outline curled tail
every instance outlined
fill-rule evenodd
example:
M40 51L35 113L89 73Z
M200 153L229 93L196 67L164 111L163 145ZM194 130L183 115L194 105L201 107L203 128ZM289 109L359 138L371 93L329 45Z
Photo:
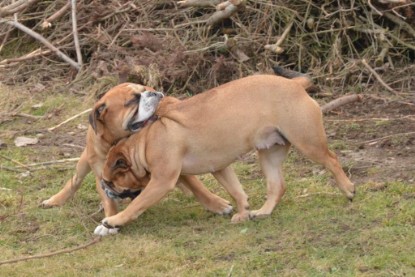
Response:
M314 84L313 84L309 75L308 74L304 74L299 72L288 69L275 65L274 67L273 65L273 70L276 75L295 80L298 83L304 87L307 91L310 89L314 88Z

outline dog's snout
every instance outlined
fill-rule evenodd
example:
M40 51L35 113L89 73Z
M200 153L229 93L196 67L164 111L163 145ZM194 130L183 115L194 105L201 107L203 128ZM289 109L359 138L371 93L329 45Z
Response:
M112 182L104 180L105 179L101 179L100 184L103 189L108 188L108 187L110 188L114 187L113 186Z

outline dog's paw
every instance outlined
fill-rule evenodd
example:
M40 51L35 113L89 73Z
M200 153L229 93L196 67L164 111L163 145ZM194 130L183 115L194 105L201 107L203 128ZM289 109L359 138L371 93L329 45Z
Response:
M238 223L246 221L250 219L250 215L249 211L243 211L245 212L238 213L233 216L231 220L231 223Z
M114 235L118 233L119 232L119 228L107 226L105 226L102 224L101 224L95 228L94 233L96 235L101 236Z
M252 219L259 219L264 218L270 216L270 213L265 213L260 210L254 210L249 213L249 218Z
M232 213L233 211L233 207L230 205L227 206L227 207L222 210L222 211L217 214L221 215L228 215Z
M48 199L43 201L37 206L44 209L47 209L52 208L57 206L58 205L54 205L50 200L51 199Z

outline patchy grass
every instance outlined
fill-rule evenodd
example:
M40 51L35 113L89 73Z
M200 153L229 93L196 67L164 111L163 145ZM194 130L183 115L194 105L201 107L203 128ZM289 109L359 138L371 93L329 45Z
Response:
M334 187L332 178L324 169L306 160L293 150L285 166L287 193L269 218L235 225L230 223L230 217L216 216L206 211L191 197L184 196L180 191L173 192L163 201L146 212L137 220L125 227L119 235L108 237L88 248L74 252L45 258L0 266L2 276L77 276L323 276L415 276L415 263L413 252L415 245L415 186L404 181L360 183L356 199L351 203ZM72 176L75 164L70 164L30 170L19 168L15 162L1 158L1 166L9 168L0 170L0 247L2 251L1 260L55 251L80 245L93 239L92 233L103 214L96 214L99 202L92 176L88 176L76 197L63 207L45 210L37 207L40 202L58 191L66 180ZM71 95L45 94L22 106L30 113L32 104L44 103L42 111L30 114L47 116L42 120L14 117L0 125L1 138L9 147L0 150L0 154L24 164L79 156L81 149L65 145L84 145L85 131L76 127L80 124L87 124L86 115L51 133L42 131L91 106L93 101ZM255 209L260 207L264 200L265 192L262 176L253 156L249 156L246 161L236 163L235 167L250 198L251 207ZM35 135L42 134L38 145L21 148L13 147L14 136L25 134ZM209 189L225 198L231 199L209 174L201 177ZM348 149L340 140L334 144L336 149ZM0 89L0 99L6 94L10 97L15 95Z

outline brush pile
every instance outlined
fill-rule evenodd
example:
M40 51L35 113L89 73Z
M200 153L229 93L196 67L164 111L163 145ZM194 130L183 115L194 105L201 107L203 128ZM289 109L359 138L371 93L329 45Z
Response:
M66 0L47 1L37 0L2 0L0 6L0 81L7 84L27 82L46 83L52 81L95 81L107 78L117 82L130 81L148 84L169 93L187 93L194 94L230 80L259 72L269 72L274 63L299 71L310 73L320 85L332 86L341 89L352 86L366 90L365 84L379 82L379 78L394 90L409 92L415 87L415 4L410 0L357 0L353 1L279 0L190 0L178 1L166 0L150 1L108 0L104 1Z

